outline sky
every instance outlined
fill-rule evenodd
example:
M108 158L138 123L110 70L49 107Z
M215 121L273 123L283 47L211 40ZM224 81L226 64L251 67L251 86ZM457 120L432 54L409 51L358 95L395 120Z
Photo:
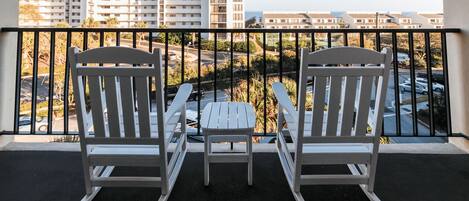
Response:
M409 11L432 12L442 12L443 8L443 0L245 0L246 11Z

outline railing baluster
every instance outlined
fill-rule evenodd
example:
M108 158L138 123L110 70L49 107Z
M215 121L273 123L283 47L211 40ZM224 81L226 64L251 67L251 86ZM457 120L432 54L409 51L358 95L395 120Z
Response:
M68 98L69 96L69 84L70 74L69 59L68 48L71 47L72 33L71 31L67 31L66 44L66 61L65 70L64 89L64 134L68 134L69 130L69 104Z
M376 47L375 46L376 50L376 51L380 52L381 50L381 35L380 37L381 32L377 31L375 35L376 41L375 43ZM384 122L383 120L381 127L382 125L381 134L382 135L384 135Z
M247 102L250 103L250 36L249 32L246 32L247 48Z
M134 29L132 32L132 46L133 48L137 48L137 33Z
M331 48L332 46L332 34L329 30L327 33L327 42L328 48Z
M394 69L393 68L394 76L394 89L395 97L394 95L395 101L394 100L395 105L396 123L396 128L397 136L401 136L402 131L401 128L401 122L400 115L401 117L400 110L400 101L399 72L398 50L397 44L397 33L393 31L392 36L393 57Z
M266 52L266 41L267 39L265 31L263 34L263 68L264 66L263 73L263 96L263 105L264 103L263 112L264 116L263 117L264 125L263 123L264 128L263 130L265 136L267 132L267 91L267 71Z
M414 50L414 43L413 36L414 32L409 32L409 40L408 38L409 44L409 52L410 62L411 90L411 96L412 110L413 130L413 134L414 136L418 136L418 123L417 114L418 116L416 105L416 92L415 73L415 62L414 55L415 57Z
M198 32L198 48L197 52L198 56L197 69L197 91L198 95L197 102L197 135L201 136L200 129L200 123L201 115L200 117L201 109L201 100L202 96L201 89L201 78L200 80L201 74L201 36L201 32Z
M359 32L360 47L363 48L365 47L365 45L364 42L365 44L364 39L364 33L363 32Z
M313 53L316 49L315 40L315 32L312 32L311 35L311 50Z
M185 70L184 72L185 68L185 33L183 32L181 32L181 83L182 85L185 81Z
M105 35L104 37L104 33L105 32L101 31L99 33L99 43L100 47L104 47L104 39Z
M83 34L83 51L87 50L88 48L88 31L84 31Z
M82 40L83 51L86 51L88 48L88 31L84 31L83 34L83 42ZM87 77L83 76L83 82L85 94L88 94L88 87L86 87L87 85ZM85 63L81 65L86 66L88 65Z
M214 34L214 102L217 102L217 70L218 48L217 41L218 35L216 31Z
M299 75L300 63L299 40L299 35L297 31L295 34L295 47L296 67L296 76L295 80L296 86L296 92L295 92L297 97L298 97L299 87ZM295 99L297 99L297 103L295 104L298 104L298 98Z
M165 110L167 110L168 100L168 75L169 61L168 57L169 59L168 45L169 47L169 32L165 32L165 70L164 75L165 73L164 82L164 89L165 93L164 97L165 105Z
M149 83L148 81L148 86L149 94L150 94L149 98L150 108L149 106L150 112L154 111L152 109L152 104L151 95L152 91L153 81L152 77L148 77ZM149 49L148 51L152 53L153 51L153 47L152 43L153 39L153 33L154 32L150 31L148 33L148 45ZM152 67L153 65L151 64L148 66Z
M343 35L344 33L344 46L349 46L348 39L348 32L344 32Z
M279 32L279 64L280 78L280 82L283 82L283 35L282 37L283 33L281 32Z
M31 123L30 132L31 134L35 134L36 128L35 129L36 123L36 116L37 96L37 89L38 69L38 60L39 44L39 40L40 34L39 36L39 31L35 31L34 33L33 52L33 66L32 85L31 106Z
M428 102L430 114L430 134L431 136L435 136L435 132L434 111L434 106L433 101L434 97L433 90L433 83L432 78L433 80L432 71L432 61L431 54L432 56L431 49L430 32L425 32L424 34L425 38L426 64L427 70L428 98Z
M376 48L375 46L376 51L380 52L381 50L381 37L380 32L376 32L375 39L375 44Z
M53 118L52 120L53 109L54 97L53 99L54 89L54 80L55 74L54 76L55 58L55 35L56 35L54 31L52 31L50 35L51 40L49 41L51 42L50 47L50 51L49 56L50 54L50 60L49 65L50 63L49 70L49 84L48 103L48 120L47 133L51 133L52 132L52 128Z
M233 32L231 32L230 39L230 93L231 101L235 100L234 99L233 94L234 96L234 88L233 84L234 80L234 56L233 51L234 45Z
M444 80L445 86L444 84L445 102L446 108L447 128L447 132L448 136L452 136L452 134L451 112L450 96L449 81L448 63L447 52L447 36L445 32L441 32L441 46L443 65Z
M120 33L118 30L116 33L115 31L116 37L116 46L120 46Z
M148 40L149 52L153 52L153 33L154 32L150 31L148 33Z
M99 33L99 45L100 47L104 47L104 33L105 32L101 31ZM99 66L103 66L103 63L99 63ZM104 83L102 80L102 84Z
M21 91L22 83L21 79L22 75L22 56L23 50L22 52L23 42L23 32L19 30L17 37L17 48L16 69L16 78L15 99L15 107L14 122L14 126L13 130L14 134L17 134L19 130L19 119L20 115L21 95Z

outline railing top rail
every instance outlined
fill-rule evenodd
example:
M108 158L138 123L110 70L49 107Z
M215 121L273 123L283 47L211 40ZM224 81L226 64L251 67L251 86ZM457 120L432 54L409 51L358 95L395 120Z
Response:
M33 32L37 31L42 32L164 32L185 32L189 33L193 32L214 33L313 33L361 33L359 32L368 33L384 32L395 33L424 33L428 32L437 33L458 33L462 30L458 28L427 29L428 28L422 29L266 29L262 28L230 29L213 29L201 28L203 29L195 28L172 28L168 29L154 28L83 28L79 27L71 28L38 27L2 27L0 32Z

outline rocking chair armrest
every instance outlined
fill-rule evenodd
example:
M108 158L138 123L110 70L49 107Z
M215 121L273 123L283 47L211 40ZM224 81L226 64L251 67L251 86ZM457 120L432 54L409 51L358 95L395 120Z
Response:
M282 113L286 119L288 115L295 122L299 121L298 120L298 113L289 97L289 96L283 84L279 82L276 82L272 84L273 91L276 99L277 99L279 106L279 110L280 108L282 110L277 112Z
M192 91L192 87L193 88L191 84L184 84L180 86L178 91L172 103L169 107L165 115L168 120L178 112L186 112L182 110L186 109L185 108L185 105Z

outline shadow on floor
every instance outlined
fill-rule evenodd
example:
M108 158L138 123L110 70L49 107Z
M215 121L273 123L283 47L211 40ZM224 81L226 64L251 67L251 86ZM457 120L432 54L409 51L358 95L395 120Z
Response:
M469 155L424 155L402 154L381 154L377 174L376 193L383 201L440 201L444 200L459 201L468 200L469 194L467 190L469 183ZM211 166L211 184L208 188L203 186L203 153L188 153L182 169L169 201L231 201L245 200L254 201L294 201L283 173L277 155L273 153L254 153L254 186L247 187L247 166L243 164L215 164ZM0 200L11 201L35 200L54 201L80 200L84 193L80 154L76 152L34 152L0 152ZM358 186L304 186L301 191L306 200L339 201L368 200ZM136 201L157 200L160 190L155 188L104 188L94 200L127 201ZM116 168L114 175L158 175L158 169L152 168L122 168ZM312 166L304 169L304 173L341 173L348 172L347 168L343 166Z

